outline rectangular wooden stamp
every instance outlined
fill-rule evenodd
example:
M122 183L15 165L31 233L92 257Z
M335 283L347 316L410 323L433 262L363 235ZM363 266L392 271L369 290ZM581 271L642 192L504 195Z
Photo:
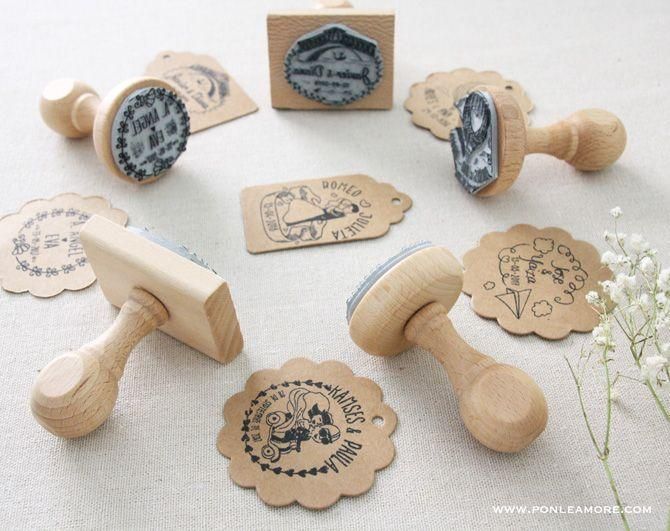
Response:
M393 10L362 10L350 8L324 8L316 10L273 12L267 15L268 41L272 106L276 108L309 110L322 109L391 109L393 101L393 78L395 14Z

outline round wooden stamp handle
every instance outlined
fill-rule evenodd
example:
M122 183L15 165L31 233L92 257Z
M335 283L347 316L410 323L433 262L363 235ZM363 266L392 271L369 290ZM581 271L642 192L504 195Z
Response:
M49 83L43 92L40 101L40 113L45 123L53 130L67 137L76 138L83 137L91 134L96 112L101 101L97 93L88 84L72 79L59 79Z
M492 358L480 353L471 347L459 336L448 317L446 308L438 303L431 303L415 314L404 329L407 340L429 351L444 367L458 397L460 414L467 428L476 439L489 448L502 452L516 452L526 447L540 435L546 426L548 414L546 400L541 390L529 376L518 368L498 363Z
M550 126L539 128L528 128L526 134L526 153L545 153L566 161L576 168L583 171L598 171L614 163L622 154L626 144L626 133L625 128L620 120L610 112L599 109L587 109L575 113L566 119Z
M38 422L50 432L61 437L72 438L83 436L93 431L106 420L114 406L118 392L118 381L122 375L129 353L143 337L167 321L168 313L164 306L155 297L143 290L134 288L111 327L97 339L75 351L56 358L41 371L34 384L31 395L31 409Z

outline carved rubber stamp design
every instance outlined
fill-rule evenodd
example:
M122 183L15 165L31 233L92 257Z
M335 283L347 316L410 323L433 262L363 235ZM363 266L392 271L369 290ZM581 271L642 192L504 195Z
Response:
M180 93L191 113L207 113L215 110L222 106L229 93L229 78L227 74L200 64L193 64L179 67L164 73L164 78L179 88Z
M74 290L81 289L94 282L95 276L84 252L79 236L80 230L94 213L124 225L128 217L123 211L112 209L105 199L98 197L84 198L76 194L62 194L50 200L36 200L28 203L17 213L0 218L0 276L4 290L15 292L29 291L35 296L48 297L58 294L65 289Z
M247 188L241 193L247 247L250 252L260 252L377 237L385 233L391 224L402 220L404 212L411 206L411 199L386 183L378 183L367 175L351 175Z
M463 291L472 295L472 306L477 313L485 317L496 318L501 325L510 332L522 334L533 332L543 337L554 339L565 337L571 330L591 331L598 321L598 317L585 300L586 292L598 289L598 282L611 277L611 271L601 266L599 254L595 248L586 242L574 240L568 233L556 228L538 229L528 225L518 225L503 233L490 233L483 237L478 247L468 252L464 258L465 273Z
M335 502L344 491L362 493L371 486L374 471L387 465L393 459L394 449L388 437L394 429L396 420L393 411L381 402L381 390L370 380L355 377L345 365L332 361L317 365L307 359L293 359L278 370L266 370L255 373L248 379L244 392L234 395L225 405L226 426L219 433L218 444L219 451L234 461L229 470L234 481L243 486L254 484L263 500L272 505L283 505L296 501L308 507L325 507ZM381 422L375 425L374 417Z
M125 175L138 182L158 175L170 168L185 149L190 130L188 113L182 100L174 93L163 88L149 87L132 92L123 102L114 119L112 153L115 162Z
M468 192L475 194L498 178L498 164L497 113L491 96L485 92L475 91L456 103L456 107L461 115L462 126L452 129L450 139L457 178Z
M284 62L285 79L300 94L310 99L329 105L345 105L365 97L373 91L382 79L383 71L383 62L378 43L343 24L327 24L299 38L287 52Z

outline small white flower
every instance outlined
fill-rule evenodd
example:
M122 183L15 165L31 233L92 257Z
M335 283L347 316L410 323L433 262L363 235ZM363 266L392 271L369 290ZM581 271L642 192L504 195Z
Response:
M648 250L650 246L649 243L639 234L635 233L630 236L629 244L631 248L635 253L640 254Z
M603 235L603 236L606 242L611 244L612 243L616 242L616 235L613 233L606 230Z
M623 266L628 266L632 263L630 257L622 254L621 255L617 255L617 264Z
M665 292L670 290L670 268L666 268L661 270L658 276L657 285L660 290Z
M610 214L613 218L617 219L618 218L622 215L622 210L619 206L615 207L610 210Z
M654 380L658 377L658 373L666 366L668 362L666 358L662 356L649 356L644 359L641 368L641 373L642 377L646 380Z
M646 275L652 275L655 271L655 265L653 260L649 256L645 256L640 260L639 267L640 271Z
M618 258L616 254L611 251L607 251L602 255L601 260L602 265L610 266L618 262Z
M638 304L642 310L646 310L645 311L650 309L652 305L652 301L650 295L647 293L642 293L638 299Z
M616 284L619 289L624 290L631 290L635 288L637 284L637 279L635 275L629 276L622 273L618 273L616 277Z
M627 237L626 233L617 233L617 240L619 244L623 246Z
M593 291L589 291L586 295L586 302L592 305L596 305L600 303L600 298L597 292Z
M668 301L668 298L666 294L661 292L662 293L657 293L655 299L658 306L662 308L666 306Z
M610 390L610 400L613 402L618 402L618 401L620 397L619 391L615 387L611 387Z

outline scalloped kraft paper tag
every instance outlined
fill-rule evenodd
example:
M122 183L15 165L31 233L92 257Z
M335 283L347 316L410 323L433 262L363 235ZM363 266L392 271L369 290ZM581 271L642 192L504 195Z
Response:
M400 222L412 204L410 197L386 183L379 183L369 176L357 174L250 187L241 192L241 201L247 249L251 254L316 245L374 238L384 235L392 224Z
M93 213L125 226L128 216L124 211L112 207L106 199L97 196L83 197L74 193L65 193L50 199L39 199L28 202L18 212L0 218L0 282L5 290L14 293L29 292L36 297L51 297L65 290L80 290L89 286L95 281L95 275L85 255L78 233Z
M410 95L404 104L406 110L412 113L412 122L419 127L429 129L434 136L443 140L450 141L450 133L453 128L461 125L459 113L455 107L455 103L479 85L499 86L504 88L512 94L523 111L527 126L530 122L528 114L533 108L533 104L521 85L515 81L503 78L499 73L492 71L477 72L467 68L461 68L455 70L430 74L425 81L413 84L410 89Z
M573 239L569 233L556 227L539 229L530 225L515 225L505 232L493 232L485 235L480 241L479 246L467 252L463 259L464 275L463 292L472 296L471 307L482 317L494 319L508 332L521 335L533 333L546 339L562 339L572 331L589 332L599 323L598 315L584 297L590 291L599 291L599 282L612 278L612 272L601 264L599 251L589 243Z
M329 361L317 364L303 357L287 361L279 370L263 370L253 373L247 381L244 391L236 394L227 401L224 408L225 425L218 435L217 446L220 452L230 459L229 474L232 480L241 487L254 487L262 500L271 506L284 506L295 502L310 509L323 509L332 505L342 496L357 496L371 489L377 471L389 465L395 456L395 449L390 437L396 427L397 419L392 409L382 402L382 393L379 387L369 379L355 376L347 366L339 362Z
M190 118L190 128L192 133L247 115L258 110L258 106L243 90L215 59L207 55L198 55L186 52L163 51L146 67L145 74L163 79L174 86L186 105Z

